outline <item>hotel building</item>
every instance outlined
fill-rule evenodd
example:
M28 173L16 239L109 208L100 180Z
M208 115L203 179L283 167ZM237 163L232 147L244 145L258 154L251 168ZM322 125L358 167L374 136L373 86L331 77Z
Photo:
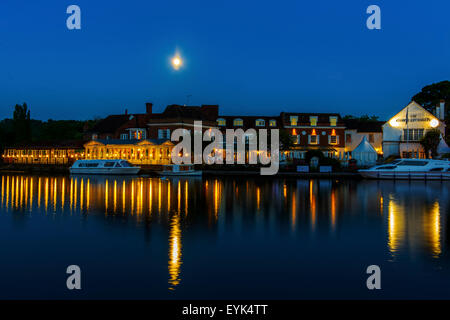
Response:
M296 159L304 159L305 155L308 150L319 150L323 152L326 157L344 159L345 147L345 125L339 114L335 113L288 113L282 112L280 115L281 124L282 128L287 129L294 138L294 146L288 153L288 157Z
M427 131L433 129L437 129L445 136L445 125L444 121L445 109L445 102L441 101L435 116L413 100L405 107L382 126L383 130L383 140L382 144L384 157L395 156L399 156L403 158L428 158L421 145L420 141Z

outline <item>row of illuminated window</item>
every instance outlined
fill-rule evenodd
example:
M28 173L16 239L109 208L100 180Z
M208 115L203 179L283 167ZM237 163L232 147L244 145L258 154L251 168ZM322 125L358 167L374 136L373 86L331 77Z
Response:
M71 156L81 152L80 150L70 149L53 149L49 150L49 149L45 150L33 149L9 149L5 150L4 155L9 156L21 156L44 157L55 156L60 157Z
M313 144L311 145L318 144L319 144L320 140L320 136L318 135L308 135L308 144ZM328 144L338 144L339 142L339 136L335 135L329 135L328 138ZM295 144L300 144L301 142L301 135L297 135L296 137L295 135Z
M258 127L265 127L266 125L266 120L262 119L256 119L255 122L255 126ZM244 126L243 125L243 119L239 118L237 118L233 120L233 126L240 127ZM226 119L222 118L218 118L217 121L218 126L226 126ZM269 120L269 126L272 127L276 127L277 125L277 121L273 119Z
M132 129L127 133L123 133L120 135L120 139L122 140L135 139L139 140L144 139L146 139L146 131L142 129Z
M309 118L310 126L317 126L318 122L318 116L310 116ZM293 126L297 126L298 124L298 116L290 116L290 125ZM329 119L330 126L337 126L337 123L338 117L334 116L330 116Z

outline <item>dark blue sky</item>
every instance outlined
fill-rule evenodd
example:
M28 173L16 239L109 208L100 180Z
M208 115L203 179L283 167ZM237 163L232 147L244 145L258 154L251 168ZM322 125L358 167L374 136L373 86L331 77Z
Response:
M0 4L0 118L12 117L12 107L17 103L28 102L34 119L85 119L121 112L126 108L131 112L144 112L145 101L154 102L154 111L161 111L166 104L186 103L186 95L191 94L190 104L219 104L221 114L277 114L281 111L316 112L339 112L343 114L376 114L384 118L393 115L411 99L424 85L450 79L450 4L449 0L409 1L355 1L267 1L257 0L158 1L42 0L38 1L2 0ZM80 5L82 13L82 30L71 31L66 28L66 7L71 4ZM367 30L365 9L372 4L381 6L382 30ZM180 71L173 71L168 61L178 48L186 64Z

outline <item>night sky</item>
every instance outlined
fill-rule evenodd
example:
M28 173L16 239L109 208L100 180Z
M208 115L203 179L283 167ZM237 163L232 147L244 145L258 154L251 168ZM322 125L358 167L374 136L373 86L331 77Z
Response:
M27 102L35 119L87 119L122 112L127 108L131 112L144 112L146 101L154 103L154 111L159 112L168 104L186 104L186 95L190 95L190 105L220 104L220 114L269 115L282 111L299 112L338 112L342 114L375 114L385 119L399 111L424 85L450 79L450 0L410 1L377 0L373 1L267 1L257 0L158 1L42 0L1 0L0 5L0 118L12 117L12 108L17 103ZM74 3L81 8L81 30L68 30L66 26L66 7ZM371 3L381 7L381 30L367 30L366 25L366 9ZM170 66L170 59L178 49L185 64L177 72Z

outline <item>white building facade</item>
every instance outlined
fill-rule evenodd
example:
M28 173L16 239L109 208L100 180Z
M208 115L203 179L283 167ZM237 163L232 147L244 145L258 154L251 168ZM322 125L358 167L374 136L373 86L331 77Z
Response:
M421 138L425 135L428 130L435 129L439 129L443 135L445 131L445 124L443 120L429 112L416 102L413 101L404 108L383 125L383 140L382 144L384 157L397 156L404 158L425 158L429 157L425 153L420 143ZM444 108L444 103L441 103L440 108ZM444 115L444 112L440 112L439 115Z

